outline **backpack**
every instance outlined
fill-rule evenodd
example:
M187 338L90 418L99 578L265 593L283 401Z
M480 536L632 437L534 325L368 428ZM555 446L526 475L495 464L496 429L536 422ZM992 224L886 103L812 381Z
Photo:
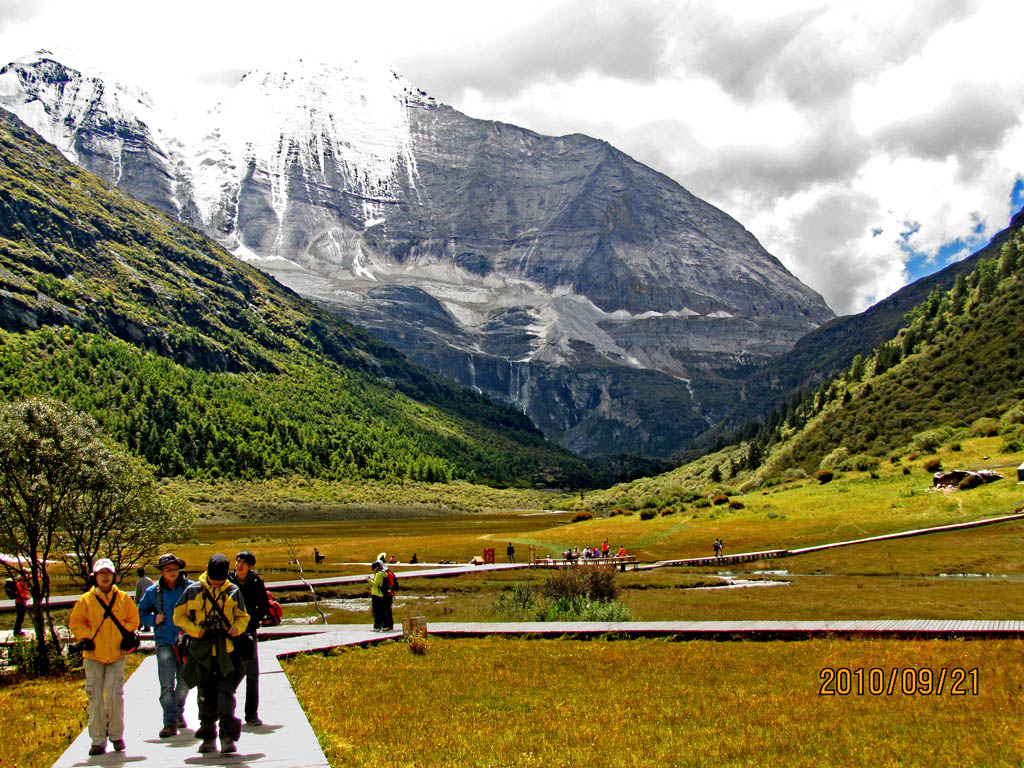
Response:
M261 622L262 626L276 626L282 624L283 610L281 604L273 596L271 592L267 589L266 593L267 601L267 608L266 615Z
M392 597L395 595L398 588L398 577L390 570L386 571L387 590L387 594Z
M16 599L17 595L17 590L16 585L14 579L8 578L4 584L4 592L8 599Z

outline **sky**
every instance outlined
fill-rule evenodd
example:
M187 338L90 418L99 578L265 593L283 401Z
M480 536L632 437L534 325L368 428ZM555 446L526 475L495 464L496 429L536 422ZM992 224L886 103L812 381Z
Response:
M1024 6L1019 0L772 0L519 0L515 3L484 3L479 0L283 2L90 0L0 0L0 57L4 63L40 48L70 48L90 63L145 86L159 102L185 110L209 104L251 68L276 66L294 57L340 64L355 57L387 60L412 83L470 116L513 123L546 134L584 133L607 141L735 217L800 280L821 293L837 315L861 311L911 281L968 255L1004 227L1024 202L1024 58L1019 54Z

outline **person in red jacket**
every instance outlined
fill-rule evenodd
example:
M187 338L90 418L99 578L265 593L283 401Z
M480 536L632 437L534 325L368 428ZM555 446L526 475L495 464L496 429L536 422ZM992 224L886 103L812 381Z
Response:
M13 633L18 636L25 636L22 628L26 612L27 605L30 598L30 592L25 578L17 578L15 581L15 588L16 592L14 600L15 600L16 616Z
M127 633L135 632L140 622L138 610L131 596L121 591L114 585L115 567L110 559L103 558L96 561L93 567L95 585L76 602L69 619L68 627L80 644L84 641L83 660L85 672L85 686L89 709L88 730L92 743L89 756L104 754L108 737L115 750L122 753L125 749L123 712L124 708L123 686L125 661L122 643L125 638L117 624ZM111 620L106 608L117 621Z

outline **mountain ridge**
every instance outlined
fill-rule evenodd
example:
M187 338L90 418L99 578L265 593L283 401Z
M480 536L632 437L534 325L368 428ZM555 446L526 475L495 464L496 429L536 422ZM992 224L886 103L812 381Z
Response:
M374 75L373 107L359 107L358 89L340 73L327 78L339 101L356 105L343 115L324 101L306 104L301 95L317 88L317 68L291 74L298 83L281 120L307 120L321 128L290 132L252 105L284 97L259 93L260 76L245 79L225 101L223 123L213 122L191 165L185 143L159 139L128 125L134 148L129 154L85 120L76 142L116 149L118 162L90 159L101 174L126 186L153 176L151 198L168 172L175 180L162 207L202 227L239 256L372 332L443 375L518 406L553 439L591 455L654 451L668 457L724 415L738 392L736 383L719 372L785 352L802 334L833 316L819 296L802 285L734 219L695 197L673 180L636 162L607 143L578 134L550 138L506 123L476 120L433 100L393 72ZM44 74L24 63L0 71L0 96L7 105L24 110L30 89ZM239 123L259 126L254 134L233 134ZM352 141L333 131L344 123L352 132ZM132 167L130 175L114 176L118 167ZM208 215L202 209L211 200L219 201ZM373 144L374 125L385 138ZM230 109L231 98L248 106Z

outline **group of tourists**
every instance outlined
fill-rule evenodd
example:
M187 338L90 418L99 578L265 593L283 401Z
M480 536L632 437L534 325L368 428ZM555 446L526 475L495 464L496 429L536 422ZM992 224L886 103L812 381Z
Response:
M571 563L581 559L587 560L611 557L611 547L607 538L600 545L592 547L586 546L581 551L578 546L570 548L563 553L563 558ZM626 556L626 552L625 547L620 545L614 557L622 557Z
M185 562L172 553L162 555L157 562L160 578L137 591L138 605L115 584L115 566L109 558L97 559L92 568L94 586L75 603L68 624L83 654L91 757L105 753L108 739L115 752L125 751L123 689L125 656L139 647L136 631L143 625L154 630L163 725L158 737L171 738L186 726L185 705L190 688L197 688L199 753L215 752L219 734L221 753L234 753L241 731L241 720L235 716L235 691L245 678L245 723L255 726L263 725L259 717L257 630L268 613L269 599L263 579L253 570L257 559L250 550L239 551L232 571L227 556L219 553L210 556L206 571L193 581L184 574Z

